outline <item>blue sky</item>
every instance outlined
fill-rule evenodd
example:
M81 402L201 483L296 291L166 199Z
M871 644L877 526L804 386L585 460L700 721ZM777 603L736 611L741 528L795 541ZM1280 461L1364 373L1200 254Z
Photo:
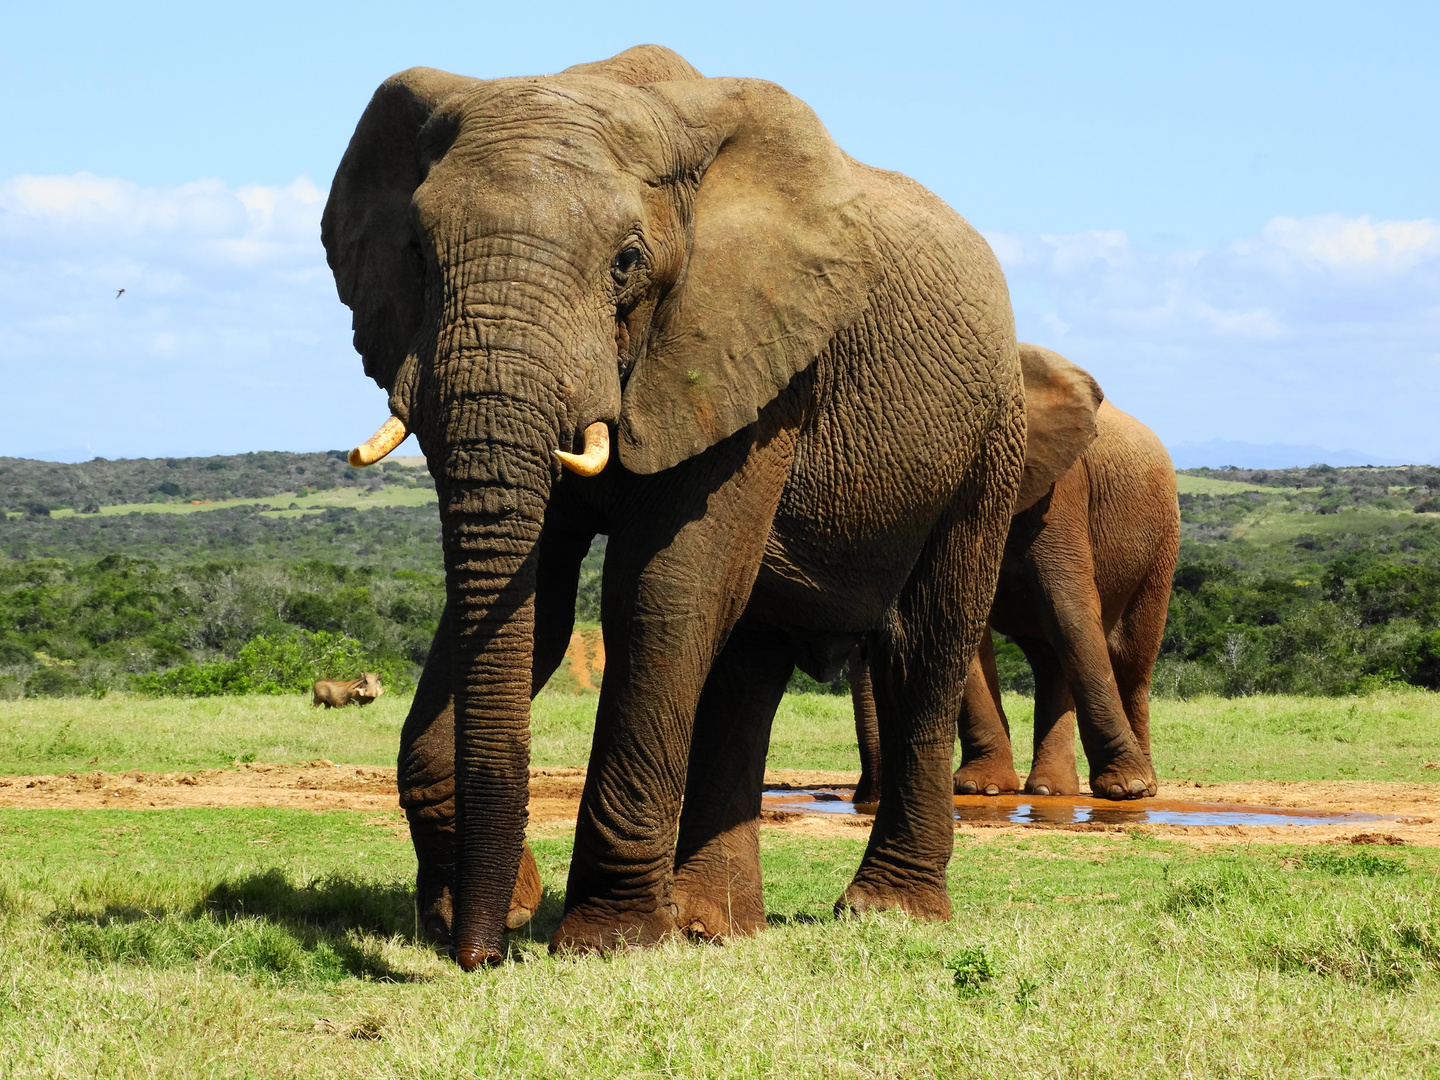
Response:
M363 376L318 243L318 217L333 169L374 86L391 72L419 63L479 76L546 73L650 40L678 50L707 74L768 77L810 102L844 148L863 161L904 171L934 189L987 235L1008 272L1020 336L1059 349L1094 372L1112 399L1180 447L1217 440L1355 449L1377 460L1440 460L1440 182L1439 6L1415 4L868 4L773 3L715 5L458 4L10 4L0 27L0 375L8 405L0 454L72 458L348 447L384 416L383 395Z

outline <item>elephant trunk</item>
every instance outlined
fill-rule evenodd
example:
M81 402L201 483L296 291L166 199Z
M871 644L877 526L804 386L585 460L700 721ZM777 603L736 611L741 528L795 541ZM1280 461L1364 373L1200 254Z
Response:
M564 298L578 294L579 284L555 253L511 236L453 237L439 249L456 262L441 260L440 277L447 285L432 296L438 337L411 350L421 358L405 412L419 434L439 490L448 597L453 615L452 669L455 718L456 853L451 940L455 958L465 970L501 960L507 914L522 856L528 812L528 775L538 540L559 463L554 452L584 423L608 412L594 405L583 375L606 367L583 362L597 354L598 331L588 346L574 327L575 309ZM604 467L587 444L583 467ZM608 368L618 401L618 383L612 358Z
M447 480L442 490L442 529L449 589L455 612L455 686L456 869L452 941L455 958L464 970L500 961L509 905L521 859L528 814L529 732L537 545L548 487L548 464L534 460L541 455L492 446L451 454L452 460L467 455L501 464L500 472L525 473L539 481L531 485L503 488L471 479Z

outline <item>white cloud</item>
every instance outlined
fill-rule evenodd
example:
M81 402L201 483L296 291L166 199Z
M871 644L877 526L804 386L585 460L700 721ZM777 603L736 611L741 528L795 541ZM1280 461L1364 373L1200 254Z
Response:
M1263 242L1298 259L1339 272L1360 270L1369 275L1385 278L1405 275L1423 262L1440 257L1440 227L1434 220L1371 222L1370 218L1347 219L1339 215L1326 215L1307 219L1280 217L1269 222L1262 233Z
M339 303L319 240L319 219L326 194L304 177L286 186L229 188L217 179L151 189L123 180L79 174L72 176L18 176L0 185L0 364L5 376L8 421L0 430L0 454L36 456L120 456L345 447L363 438L385 414L384 396L364 375L350 345L349 312Z
M1216 438L1263 443L1284 442L1366 449L1380 456L1434 461L1440 451L1435 419L1439 394L1433 375L1440 338L1440 224L1433 220L1385 221L1327 215L1309 218L1276 217L1257 235L1215 249L1162 253L1135 246L1123 232L1099 231L1072 235L998 234L989 236L1010 282L1020 337L1059 349L1094 372L1114 402L1146 421L1170 442L1198 442Z
M318 237L325 193L303 178L285 186L231 188L213 179L162 189L80 174L48 177L20 176L0 184L0 364L7 418L0 428L0 454L83 457L347 447L367 435L384 415L384 396L364 375L350 344L349 312L339 303ZM1113 229L1068 235L993 234L989 237L1007 272L1021 337L1057 348L1093 371L1114 401L1178 443L1220 439L1361 448L1386 457L1434 458L1440 450L1435 420L1440 388L1440 224L1432 220L1400 222L1331 216L1273 219L1258 235L1209 250L1155 252Z

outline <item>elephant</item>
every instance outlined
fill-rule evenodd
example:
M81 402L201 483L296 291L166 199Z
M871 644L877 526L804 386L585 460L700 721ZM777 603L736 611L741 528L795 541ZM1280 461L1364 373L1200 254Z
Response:
M438 489L448 599L400 741L399 784L417 855L417 901L427 929L465 970L503 961L506 925L526 907L515 895L527 820L530 698L559 664L572 631L579 565L594 534L610 535L600 606L607 662L561 918L550 949L595 951L660 942L694 928L739 934L763 926L755 834L769 725L793 667L832 678L862 635L868 636L881 738L888 757L884 804L859 867L837 904L845 910L898 909L928 919L949 917L944 872L953 847L950 798L953 719L993 593L1011 507L1024 475L1025 415L1008 289L994 253L969 224L915 181L850 160L804 103L768 81L705 78L675 53L654 45L546 77L480 80L417 67L386 80L367 106L339 165L322 218L322 240L367 373L389 394L390 419L350 459L365 466L416 433Z
M1034 795L1074 795L1080 792L1074 745L1076 716L1091 770L1090 789L1097 798L1122 799L1155 795L1156 781L1150 755L1149 690L1152 668L1160 649L1179 544L1179 515L1174 467L1159 437L1139 421L1104 401L1096 412L1097 435L1079 459L1039 501L1019 508L1012 521L989 625L1021 645L1036 677L1034 760L1023 790ZM954 794L998 794L1019 791L990 632L986 632L970 666L958 722L962 760L953 777ZM882 762L863 660L852 666L852 693L863 768L855 801L877 801ZM1064 361L1056 353L1021 343L1020 352L1029 394L1031 370ZM1028 419L1031 438L1050 418L1033 413Z
M342 707L354 703L364 707L385 693L377 674L368 672L353 680L317 680L312 687L312 705L316 707L323 705L328 709Z

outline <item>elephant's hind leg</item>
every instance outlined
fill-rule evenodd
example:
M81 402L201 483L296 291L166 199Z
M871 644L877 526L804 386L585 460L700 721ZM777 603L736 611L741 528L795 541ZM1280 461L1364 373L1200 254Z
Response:
M953 762L956 717L960 709L966 674L984 628L998 569L1001 535L1012 490L983 474L967 499L963 495L936 525L910 578L882 626L871 635L870 660L883 758L882 793L867 849L856 875L836 904L837 913L900 909L916 917L943 920L951 913L945 873L954 845Z
M1125 712L1136 741L1148 761L1151 757L1149 697L1154 664L1161 647L1171 591L1175 559L1162 556L1136 592L1111 634L1111 659Z
M754 933L765 926L759 851L759 822L763 777L772 721L793 667L785 635L774 631L737 628L711 669L697 711L679 831L672 897L681 929L700 938L715 939Z

